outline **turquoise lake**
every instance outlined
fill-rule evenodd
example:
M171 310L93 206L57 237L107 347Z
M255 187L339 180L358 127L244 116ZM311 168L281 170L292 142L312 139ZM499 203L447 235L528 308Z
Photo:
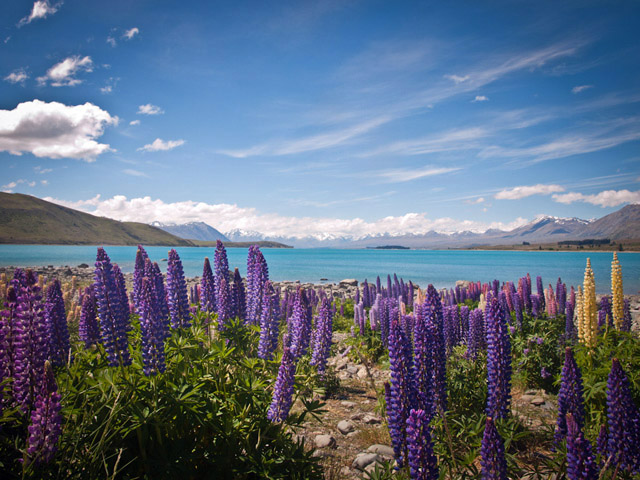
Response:
M269 266L270 278L276 281L287 280L299 280L303 282L322 283L320 279L325 278L332 283L347 278L374 281L377 275L386 280L386 275L394 273L423 287L430 283L439 288L454 286L456 280L515 281L529 272L534 279L538 274L542 277L545 287L550 283L554 286L559 276L568 286L582 284L586 258L591 258L598 293L610 292L610 276L611 252L563 252L541 251L526 252L484 251L327 249L262 249ZM0 266L76 266L82 263L93 265L96 254L96 246L0 245ZM637 294L640 289L640 253L619 252L626 294ZM213 263L214 249L210 248L178 247L177 251L182 259L186 276L192 277L201 275L204 257L208 256ZM136 247L109 246L105 248L112 261L118 264L125 273L133 271ZM229 268L238 267L244 276L246 269L247 248L228 248ZM159 262L162 270L166 270L167 247L145 247L151 259Z

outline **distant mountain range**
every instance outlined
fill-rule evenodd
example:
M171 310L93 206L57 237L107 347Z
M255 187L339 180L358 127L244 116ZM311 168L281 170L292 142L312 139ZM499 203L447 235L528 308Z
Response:
M495 245L512 245L524 242L535 243L551 243L568 240L593 239L627 240L632 239L640 239L640 205L627 205L618 211L596 220L587 220L576 218L563 218L548 216L542 216L525 225L509 231L491 229L481 233L466 231L451 233L443 233L432 231L422 234L408 234L396 235L389 233L359 237L340 236L328 234L321 236L268 236L256 231L235 229L223 234L230 242L247 242L270 241L292 245L299 248L329 247L336 248L360 248L393 245L414 248L460 248ZM221 235L216 229L210 229ZM170 231L177 234L178 230Z
M122 222L85 213L42 200L32 196L21 194L12 194L0 192L0 243L9 244L54 244L77 245L138 245L189 246L193 243L147 224L132 222Z
M224 242L232 241L216 229L203 222L193 222L182 224L162 223L158 221L153 221L151 225L181 238L190 240L213 241L220 240Z

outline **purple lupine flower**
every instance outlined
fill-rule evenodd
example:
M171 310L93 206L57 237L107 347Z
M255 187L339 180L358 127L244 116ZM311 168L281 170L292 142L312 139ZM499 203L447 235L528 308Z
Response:
M592 451L592 447L589 441L585 439L582 430L582 426L574 419L573 415L569 413L566 417L567 435L567 475L570 480L597 480L599 472L598 465Z
M467 305L462 305L459 312L460 320L460 337L459 341L462 342L466 339L469 329L469 325L470 309Z
M153 280L153 286L155 290L156 300L161 317L161 321L165 334L165 338L170 337L170 317L165 287L164 283L164 279L157 262L153 262L152 266L153 270L153 275L149 278Z
M117 292L122 306L121 313L121 322L126 325L127 332L132 330L132 327L130 319L131 307L129 303L129 298L127 294L124 276L117 264L113 264L113 273Z
M630 332L632 327L632 321L630 309L630 301L628 298L624 300L623 320L622 324L621 331Z
M102 247L98 248L94 280L95 278L94 290L98 312L100 320L101 339L107 355L109 365L114 366L120 365L125 366L131 363L127 334L127 328L128 324L123 321L124 317L128 318L128 307L123 305L121 295L117 287L113 267L107 254Z
M328 299L324 298L321 302L315 324L315 328L312 357L310 363L316 367L319 374L324 375L325 369L331 346L332 336L332 328L333 318Z
M49 343L49 356L53 365L60 366L65 364L69 355L70 347L69 333L66 316L65 307L59 280L55 279L47 288L46 299L44 307L45 320L47 324Z
M537 293L539 301L539 310L540 312L544 311L546 307L544 291L543 282L541 276L537 276L536 281Z
M295 297L295 299L292 316L288 319L288 329L290 333L291 349L293 355L297 359L306 353L310 342L311 328L311 324L310 320L307 316L308 313L304 307L303 293L299 290Z
M637 474L640 470L640 413L632 398L629 381L617 358L613 358L612 366L607 383L607 406L608 432L607 453L610 460L610 468L614 469L618 468Z
M29 433L27 451L27 461L37 465L49 462L53 457L57 449L57 444L61 431L61 396L57 391L57 386L50 363L47 361L44 366L43 373L35 402L35 407L31 413L31 423L28 429Z
M262 292L264 287L264 283L268 280L268 275L264 278L262 267L264 258L258 246L254 245L249 247L247 266L247 297L246 301L247 307L247 323L252 324L257 324L260 318L260 311L262 300Z
M565 308L566 308L565 331L565 336L568 341L574 341L577 335L576 330L573 319L574 315L574 303L570 302L567 302Z
M217 244L214 257L214 277L216 292L216 298L218 299L217 310L219 322L221 321L226 322L232 315L232 299L231 295L228 260L226 249L221 241L217 239ZM226 303L222 305L220 300L224 295Z
M218 326L220 332L226 328L228 321L231 317L231 306L230 291L224 277L220 277L219 281L217 295L217 304Z
M19 289L17 295L16 324L14 328L15 367L13 387L13 394L15 399L25 413L33 406L44 371L45 361L49 354L48 328L44 316L39 287L35 275L30 269L20 274L18 279L14 276L13 285L15 289Z
M424 304L415 304L414 311L415 318L413 331L414 347L414 368L413 375L415 383L416 393L416 408L427 413L427 423L434 416L433 388L434 378L433 373L434 359L433 352L434 346L435 328L433 322L427 317L428 307Z
M0 384L4 378L15 378L15 372L16 331L18 324L18 297L16 292L19 287L16 283L16 285L10 285L7 289L5 305L5 310L0 311ZM0 396L1 394L1 386L0 388Z
M436 289L430 284L427 288L425 299L426 313L426 317L433 326L434 338L433 342L434 346L432 350L434 368L433 369L434 409L438 412L446 412L447 408L446 362L446 352L444 332L444 325L442 303L440 296Z
M566 310L566 305L567 295L566 286L562 282L561 278L559 278L556 287L556 299L557 313L561 314L565 314Z
M507 466L505 456L504 442L496 428L492 417L488 416L486 420L485 429L483 436L481 447L481 456L482 480L507 480Z
M487 415L496 418L504 418L509 413L511 373L511 351L510 338L508 334L505 319L505 315L499 302L496 298L492 298L487 307L486 315L487 355L487 370L488 386Z
M243 281L238 268L235 268L234 273L234 278L232 290L232 296L234 309L233 316L237 317L243 321L246 317L246 300L245 289Z
M147 253L142 245L138 245L136 254L134 270L133 279L133 291L134 305L138 305L138 298L141 291L142 283L142 278L146 275L144 274L145 266L145 261L149 258Z
M407 423L407 433L408 461L410 469L411 478L419 480L436 480L440 477L436 457L433 450L433 445L429 423L429 415L424 411L420 409L411 409Z
M530 296L531 304L531 313L533 317L537 318L542 311L540 304L540 297L535 294Z
M156 295L156 291L154 287L154 280L147 277L143 277L142 289L139 298L139 305L138 309L140 317L140 323L142 342L141 349L143 361L143 373L148 376L164 372L166 368L164 346L165 332L164 323Z
M607 456L608 446L608 432L607 423L605 422L601 425L598 436L596 440L596 451L604 460Z
M608 320L608 326L613 327L613 320L611 300L610 296L603 296L600 301L600 307L598 313L602 312L601 316L603 317L603 322L601 326L605 326ZM600 317L599 320L600 322Z
M87 349L99 342L100 334L97 319L96 302L92 287L87 287L83 296L82 303L80 320L79 321L79 335L80 339L85 345Z
M542 367L540 373L541 378L544 379L548 379L550 376L551 378L551 373L545 368L547 367Z
M294 385L296 366L296 358L290 348L286 346L283 349L283 353L281 362L275 384L272 398L272 402L267 413L267 418L275 423L284 421L288 416L293 401Z
M396 460L401 467L405 458L406 444L406 424L410 410L416 401L415 384L413 373L413 357L411 349L411 343L397 318L393 318L390 325L389 340L389 355L391 378L390 403L387 404L387 409L389 428Z
M167 275L167 302L170 314L172 328L189 328L191 317L187 295L187 288L182 263L180 257L175 249L171 249L168 254Z
M477 358L478 353L482 351L486 348L486 344L484 326L484 319L482 310L480 308L476 308L469 314L469 329L467 337L467 356L474 360Z
M459 328L458 309L457 305L452 305L443 308L444 334L446 350L446 355L449 356L455 346L458 342L458 332Z
M267 360L271 359L274 351L277 347L279 328L279 298L270 281L268 281L265 286L263 294L263 304L261 309L260 336L258 348L258 357Z
M216 311L215 283L213 274L208 257L205 257L204 262L203 272L201 280L200 299L201 308L205 311L211 313Z

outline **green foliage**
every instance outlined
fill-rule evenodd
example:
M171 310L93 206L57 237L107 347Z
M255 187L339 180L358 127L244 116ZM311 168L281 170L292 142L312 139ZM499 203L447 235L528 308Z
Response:
M337 332L350 332L351 328L354 324L353 322L354 316L354 305L352 299L342 300L342 303L336 301L336 308L337 312L335 316L333 322L333 330ZM343 304L343 315L340 314L341 306Z
M303 445L294 440L293 433L309 415L317 416L322 413L322 403L301 399L300 405L283 424L274 424L266 418L279 359L268 362L253 357L257 336L256 328L243 326L241 322L232 322L220 335L212 333L212 325L202 323L208 316L200 314L190 329L173 332L166 345L167 369L164 374L152 377L143 376L139 345L140 337L137 324L130 337L134 353L132 366L124 368L108 368L103 349L76 350L74 363L56 373L63 404L63 432L55 458L48 466L26 469L25 476L32 478L235 478L241 479L321 478L320 466ZM19 478L22 468L16 460L22 456L26 426L22 420L4 427L0 443L0 461L7 472L6 478ZM16 414L7 408L1 418L5 426Z
M447 380L449 411L455 414L465 415L479 412L483 412L486 405L487 393L487 379L486 354L479 354L475 361L465 357L466 346L458 346L453 351L447 362Z

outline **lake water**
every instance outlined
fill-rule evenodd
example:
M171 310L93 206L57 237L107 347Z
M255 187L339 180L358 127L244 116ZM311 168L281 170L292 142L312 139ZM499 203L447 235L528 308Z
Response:
M611 252L493 251L395 250L309 249L262 249L269 266L270 278L275 281L288 280L317 283L323 278L334 283L346 278L374 281L377 275L386 280L386 275L394 273L423 287L430 283L439 288L454 286L456 280L515 281L529 272L534 280L540 274L545 285L555 284L559 276L568 286L582 284L586 259L591 258L598 293L610 292L610 267L612 256ZM0 266L76 266L82 263L94 265L96 253L96 246L0 245ZM640 289L640 253L619 252L619 258L622 266L625 294L637 294ZM214 248L177 247L187 277L201 275L204 257L208 256L213 264ZM105 248L112 261L118 264L125 273L133 271L136 247L111 246ZM238 267L244 276L246 272L247 248L228 248L229 268ZM146 247L151 259L159 262L162 270L166 270L167 247Z

